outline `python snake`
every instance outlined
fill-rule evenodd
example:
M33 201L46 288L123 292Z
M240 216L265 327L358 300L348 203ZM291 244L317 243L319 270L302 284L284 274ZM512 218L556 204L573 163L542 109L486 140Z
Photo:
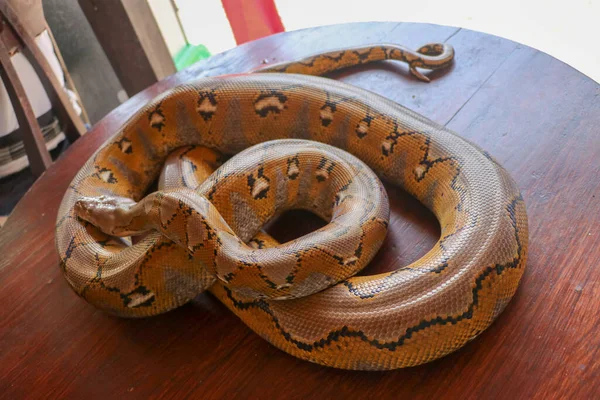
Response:
M268 66L248 74L206 78L169 90L139 111L83 166L66 192L57 217L56 244L65 277L76 293L98 308L119 316L146 317L178 307L207 289L261 337L296 357L332 367L365 370L383 370L417 365L444 356L472 340L491 324L514 295L525 267L528 235L525 205L513 178L488 154L451 131L381 96L340 82L316 76L349 66L390 59L407 62L414 77L427 80L416 68L434 69L447 67L455 57L451 45L431 44L414 51L395 45L378 45L328 52L294 62ZM430 209L438 218L442 236L432 249L418 261L385 274L350 277L370 261L382 242L388 226L389 210L386 196L378 177L403 188ZM306 208L330 222L321 229L282 245L260 230L264 223L290 208ZM159 190L146 196L159 175ZM143 235L133 245L129 235Z

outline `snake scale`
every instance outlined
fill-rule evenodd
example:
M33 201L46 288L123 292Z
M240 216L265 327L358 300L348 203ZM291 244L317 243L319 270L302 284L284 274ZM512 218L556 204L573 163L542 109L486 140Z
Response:
M414 51L396 45L375 45L322 53L299 61L268 66L251 73L202 79L169 90L137 113L82 167L65 194L57 218L56 245L65 277L76 293L98 308L119 316L144 317L164 312L188 302L204 290L210 291L256 333L286 352L303 359L340 369L383 370L417 365L444 356L472 340L490 325L513 297L525 268L528 236L525 204L513 179L489 154L442 126L369 91L317 76L348 66L390 59L407 62L414 77L427 80L416 68L441 69L453 62L454 50L447 44L431 44ZM441 238L425 256L408 266L373 276L351 276L367 264L383 242L389 222L389 204L379 178L401 187L435 213L441 228ZM329 222L323 228L282 245L260 230L267 221L291 208L308 209Z

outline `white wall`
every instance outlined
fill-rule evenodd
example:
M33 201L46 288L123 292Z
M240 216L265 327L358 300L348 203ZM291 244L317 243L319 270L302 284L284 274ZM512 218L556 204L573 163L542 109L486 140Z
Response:
M220 0L175 0L179 9L179 16L190 44L195 45L201 44L205 45L212 54L219 53L236 46L234 37Z

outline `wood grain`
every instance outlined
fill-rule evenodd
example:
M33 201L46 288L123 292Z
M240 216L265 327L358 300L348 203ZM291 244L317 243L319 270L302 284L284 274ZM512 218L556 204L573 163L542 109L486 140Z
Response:
M278 35L252 42L211 58L159 82L118 107L68 150L61 160L52 165L17 206L0 233L0 393L7 398L72 397L100 398L128 396L135 398L348 398L595 398L599 397L600 317L600 135L600 86L566 65L539 51L499 38L467 30L422 24L374 23L322 27ZM133 113L161 91L198 77L251 70L267 58L271 62L297 58L332 47L383 41L402 43L414 47L430 41L447 41L456 47L457 61L449 71L432 74L432 84L425 84L408 77L406 67L392 62L336 74L339 79L373 90L450 127L486 149L512 172L525 196L530 222L530 253L528 267L517 295L492 327L464 348L443 359L418 367L381 373L353 372L330 369L295 359L268 344L243 325L210 295L202 294L191 303L165 315L141 320L116 319L99 312L74 295L61 275L54 246L54 220L63 192L81 165ZM440 230L432 214L397 188L388 187L393 211L390 232L382 251L368 268L369 273L391 269L410 263L425 253L436 241ZM285 237L319 224L293 213L272 225L272 231Z

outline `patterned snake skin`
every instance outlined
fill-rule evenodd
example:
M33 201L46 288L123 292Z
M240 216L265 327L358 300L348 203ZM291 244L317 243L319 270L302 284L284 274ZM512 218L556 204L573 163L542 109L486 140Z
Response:
M407 61L414 76L427 80L416 68L440 69L450 64L455 53L449 45L431 44L414 51L399 46L385 45L334 51L295 62L270 66L249 74L202 79L170 90L136 113L81 169L65 194L57 218L56 243L65 277L76 293L95 306L118 316L141 317L158 314L182 305L208 289L254 331L274 345L299 358L340 369L383 370L417 365L444 356L475 338L502 312L516 291L526 263L528 233L525 206L515 182L491 156L449 130L393 102L365 90L317 76L348 66L386 59ZM436 215L441 227L441 239L424 257L395 271L372 276L351 277L371 260L385 238L389 216L388 200L378 177L398 185L418 199ZM330 222L324 228L281 245L260 230L270 219L293 207L307 209ZM148 194L160 174L158 191Z

